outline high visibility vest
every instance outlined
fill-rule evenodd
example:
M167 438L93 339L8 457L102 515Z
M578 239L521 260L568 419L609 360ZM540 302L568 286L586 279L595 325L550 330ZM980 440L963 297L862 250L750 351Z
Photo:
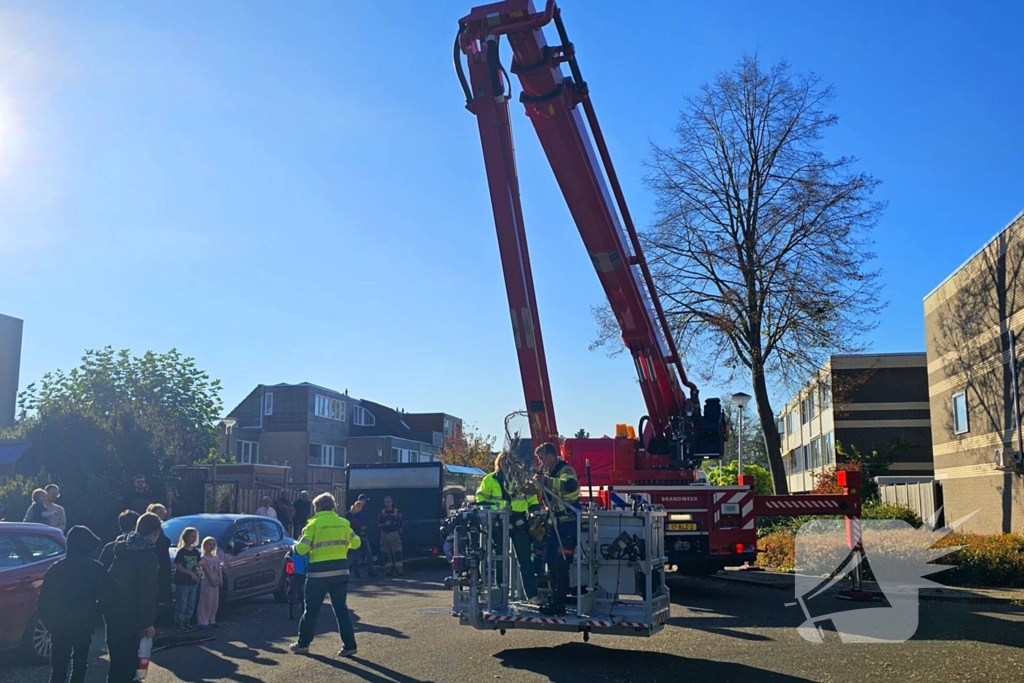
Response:
M504 509L509 503L513 512L522 513L539 510L539 501L535 491L524 492L518 491L514 494L510 493L505 485L503 473L493 472L484 477L476 493L477 502L486 504L497 509Z
M552 469L547 480L547 487L553 491L561 499L555 498L550 501L551 507L558 517L567 514L573 514L572 510L567 509L566 504L575 505L579 498L579 485L576 472L565 460L559 460Z
M338 516L334 510L326 510L318 513L308 523L295 547L295 554L310 556L306 575L308 579L340 577L347 577L349 573L348 552L361 546L361 538L354 533L348 520Z

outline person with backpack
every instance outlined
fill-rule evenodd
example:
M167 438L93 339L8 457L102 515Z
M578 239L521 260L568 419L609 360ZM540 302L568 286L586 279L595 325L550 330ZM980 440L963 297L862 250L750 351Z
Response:
M51 635L50 683L65 683L71 665L71 683L84 683L92 638L101 617L99 601L108 589L109 576L102 565L91 557L100 544L100 539L86 526L74 526L68 531L65 557L54 564L46 571L37 599L36 609L40 619Z

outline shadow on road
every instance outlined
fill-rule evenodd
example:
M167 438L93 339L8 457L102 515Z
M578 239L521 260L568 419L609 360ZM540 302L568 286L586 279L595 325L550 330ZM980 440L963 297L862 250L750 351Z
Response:
M316 655L310 655L311 658L321 663L351 675L361 680L373 683L429 683L431 682L405 675L379 664L356 657L351 659L342 660Z
M667 653L616 649L581 643L567 643L556 647L515 649L505 650L494 655L506 668L529 671L548 677L552 683L579 683L583 671L588 681L642 681L649 683L688 680L751 681L774 683L806 681L811 680L767 671L741 664L688 658Z
M692 616L674 616L667 623L672 626L703 631L746 641L770 642L776 639L762 633L752 633L749 629L794 629L803 622L804 616L799 607L785 605L794 601L793 593L787 591L709 579L696 580L675 580L670 583L673 604L691 612ZM919 606L919 626L911 641L968 641L1020 648L1024 647L1024 639L1020 638L1018 625L1014 624L1024 613L1024 609L1007 604L989 605L922 600ZM857 605L831 596L823 596L818 599L818 614L844 611L861 608ZM827 631L835 631L831 621L826 620L819 624ZM880 603L864 603L865 608L878 608Z

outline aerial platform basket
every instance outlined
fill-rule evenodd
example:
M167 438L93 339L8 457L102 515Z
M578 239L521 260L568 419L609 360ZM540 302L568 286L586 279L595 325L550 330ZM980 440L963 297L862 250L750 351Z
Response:
M566 615L546 616L526 600L519 569L509 535L510 511L475 508L462 511L450 521L449 528L453 533L453 614L464 624L483 630L529 629L583 633L585 641L593 633L649 637L662 630L670 615L670 593L665 581L664 525L666 514L664 510L580 510L576 520L578 544L570 570L570 581L574 594L568 602ZM541 588L541 597L548 591Z

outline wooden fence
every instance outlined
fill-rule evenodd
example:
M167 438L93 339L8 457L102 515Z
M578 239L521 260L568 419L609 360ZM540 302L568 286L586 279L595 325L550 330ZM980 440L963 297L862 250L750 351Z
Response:
M235 489L232 507L232 512L236 514L254 514L262 505L263 498L269 496L272 501L276 500L280 493L280 489L273 489L258 488L254 489ZM331 490L321 487L311 486L313 487L290 488L286 489L290 500L294 502L298 498L301 490L309 491L311 500L321 493L329 492L334 495L339 510L346 510L344 486L339 486Z

